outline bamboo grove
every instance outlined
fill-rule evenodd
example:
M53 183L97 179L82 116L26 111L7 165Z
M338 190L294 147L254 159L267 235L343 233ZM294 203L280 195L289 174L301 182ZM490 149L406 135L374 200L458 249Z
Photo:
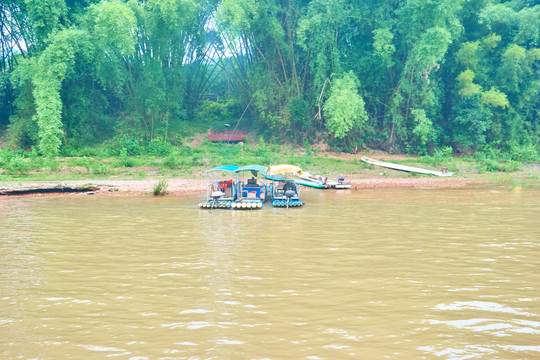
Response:
M243 119L241 124L271 141L305 143L324 141L348 152L366 146L393 151L425 154L442 147L451 147L456 152L471 152L486 146L503 149L538 146L540 131L540 4L537 0L498 1L494 0L313 0L0 0L0 137L13 146L26 149L34 146L45 156L57 156L63 148L93 145L121 138L139 142L176 142L190 124ZM218 102L207 101L209 93L217 96Z

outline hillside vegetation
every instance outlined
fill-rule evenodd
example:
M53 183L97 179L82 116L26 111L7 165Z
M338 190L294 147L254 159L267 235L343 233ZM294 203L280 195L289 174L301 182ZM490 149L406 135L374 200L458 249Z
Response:
M355 152L367 148L432 157L439 152L470 155L476 152L508 161L537 161L540 135L540 6L534 0L432 0L376 1L320 0L309 1L245 0L13 0L0 2L0 139L2 146L49 158L82 153L88 148L103 149L117 157L159 152L164 148L187 149L185 139L210 128L242 128L255 134L251 143L282 144L311 148L324 141L333 151Z

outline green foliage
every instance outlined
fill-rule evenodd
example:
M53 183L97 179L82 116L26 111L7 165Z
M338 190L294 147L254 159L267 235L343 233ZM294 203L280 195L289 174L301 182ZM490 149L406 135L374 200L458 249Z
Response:
M89 174L91 169L91 163L90 159L86 157L81 157L83 158L76 159L75 163L74 161L75 166L85 167L87 174Z
M531 163L540 161L540 150L538 145L531 144L520 146L515 144L510 147L509 151L509 155L512 160Z
M120 153L120 157L121 163L124 167L132 167L136 165L136 162L134 158L128 155L127 150L124 148L123 148Z
M463 43L459 51L455 54L456 60L460 63L466 68L469 68L465 72L469 71L472 73L464 75L466 79L472 81L474 74L471 70L475 70L478 66L480 61L478 53L480 48L480 44L478 40L474 42L467 42Z
M137 20L131 8L126 4L115 1L103 1L88 7L88 14L86 20L88 29L91 34L95 47L100 50L105 52L102 54L105 56L112 51L120 54L129 55L133 54L135 50L136 40L135 31L137 27Z
M521 163L511 160L503 162L499 161L489 158L480 158L478 161L478 170L481 172L485 171L492 172L513 172L519 170L521 167Z
M46 158L44 161L43 165L47 168L49 172L52 172L58 170L60 166L59 162L54 158Z
M435 149L432 155L430 156L426 156L425 155L424 160L429 163L436 166L441 166L445 164L446 163L448 163L451 158L453 153L453 149L449 146L445 146L440 149Z
M2 167L4 168L4 172L9 175L22 175L27 174L30 169L29 163L20 156L13 156L9 158L9 161L5 161Z
M454 109L456 116L455 121L457 122L454 133L455 142L465 149L465 150L484 145L486 142L486 135L492 124L492 112L480 101L478 97L470 97L459 102Z
M163 166L169 169L171 169L178 168L180 165L181 164L176 154L172 153L170 155L166 157L163 161Z
M394 36L390 30L391 29L384 28L382 29L377 29L373 31L373 42L374 54L382 60L383 66L387 68L390 68L395 64L392 58L396 50L395 46L392 43Z
M414 47L412 55L415 66L421 70L431 69L437 65L444 57L451 42L451 33L445 29L440 27L434 27L429 29L423 34L418 44Z
M427 154L427 144L435 139L436 135L435 131L432 126L432 121L428 119L424 110L422 109L412 109L411 114L414 120L414 127L412 131L414 139L414 146L416 151L421 154Z
M163 196L166 194L167 194L168 185L168 181L166 179L162 179L153 187L153 191L152 192L154 196Z
M124 1L110 0L74 1L56 0L14 0L1 6L3 35L0 42L0 129L4 130L9 115L9 125L3 142L22 149L38 148L40 154L51 159L59 155L118 156L125 166L135 163L129 158L145 154L168 158L186 135L242 121L241 126L277 142L330 142L337 148L353 151L365 146L424 154L439 146L452 146L457 152L474 150L487 144L505 151L540 142L540 34L540 7L533 1L453 1L351 2L343 0L320 0L295 2L234 0L213 1L173 0ZM224 158L246 161L252 156L246 146L243 152L227 151ZM202 102L203 95L215 94L228 102ZM206 155L193 154L195 164Z
M290 100L289 107L288 112L289 110L290 121L292 126L297 130L302 130L308 127L310 123L309 118L308 104L303 98L299 97L295 97Z
M359 81L353 73L349 72L342 77L335 80L329 97L324 106L324 114L327 119L327 127L333 133L336 138L341 139L348 135L351 130L367 120L367 114L364 108L364 101L358 92Z
M148 155L150 155L162 157L166 156L172 153L173 150L173 146L169 143L165 142L159 138L155 138L148 143L145 150Z
M256 2L248 0L222 0L219 6L217 17L218 18L220 27L237 34L245 29L249 29L253 25L253 20L257 20L259 16L259 4Z
M26 8L28 12L28 16L34 25L36 37L41 41L44 41L50 33L60 25L59 22L62 17L66 15L67 9L66 4L64 0L25 0Z
M457 78L458 85L460 89L459 94L464 97L469 97L481 93L481 86L473 83L474 75L474 71L467 69L460 74Z
M496 171L501 172L511 172L519 170L522 166L522 162L533 162L538 161L540 154L537 146L530 145L522 146L512 146L507 152L492 146L487 145L480 151L476 152L474 157L477 161L478 165L480 171L487 171L492 172Z
M131 156L140 155L141 153L141 146L138 140L132 137L126 136L128 135L124 135L117 139L118 148L121 155L123 151L127 156Z
M211 124L219 123L219 125L228 124L234 124L241 115L238 104L233 101L224 103L218 102L214 102L204 101L200 109L199 117L204 121Z
M495 107L505 108L509 106L509 103L506 95L500 91L493 88L487 91L481 93L481 100L483 104L488 106Z
M94 175L110 175L111 173L111 169L109 165L104 163L96 162L94 162L91 166L91 170Z

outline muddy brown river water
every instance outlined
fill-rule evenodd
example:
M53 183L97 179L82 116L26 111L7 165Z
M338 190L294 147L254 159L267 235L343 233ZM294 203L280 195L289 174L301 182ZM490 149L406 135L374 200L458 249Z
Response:
M199 196L151 198L99 197L73 195L0 199L0 359L490 359L540 359L540 188L527 188L515 193L504 186L454 190L426 189L404 190L312 191L304 193L305 209L274 209L267 205L259 211L198 210Z

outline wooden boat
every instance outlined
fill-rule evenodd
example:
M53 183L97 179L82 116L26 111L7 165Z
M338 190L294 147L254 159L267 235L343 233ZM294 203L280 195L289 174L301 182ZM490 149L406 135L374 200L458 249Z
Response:
M422 174L432 175L446 177L454 175L452 172L449 172L444 169L442 171L432 170L414 167L403 165L385 162L368 158L365 156L361 158L363 162L374 165L391 169L401 171L417 173Z
M267 171L262 175L271 181L270 188L270 193L272 200L272 205L275 207L302 207L305 203L299 198L299 188L294 179L283 176L292 173L296 173L301 170L299 167L291 165L278 165L269 167Z
M233 174L238 168L237 166L229 165L224 165L206 171L207 175L207 192L206 201L198 204L200 208L209 209L219 208L224 209L230 209L233 202L235 202L237 198L237 189ZM226 173L226 177L222 175Z
M257 179L259 175L264 173L267 171L267 167L258 165L246 165L235 170L236 183L237 189L237 200L230 205L233 210L253 210L262 208L267 198L267 185Z

